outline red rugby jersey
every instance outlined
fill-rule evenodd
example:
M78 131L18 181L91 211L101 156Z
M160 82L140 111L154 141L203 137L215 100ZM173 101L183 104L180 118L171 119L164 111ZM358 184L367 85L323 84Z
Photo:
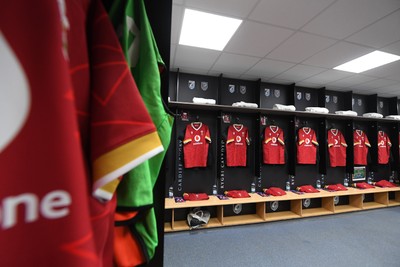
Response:
M285 164L285 157L284 152L285 148L284 137L284 133L282 129L274 125L265 128L264 132L263 151L263 162L266 164Z
M227 166L233 167L240 166L246 166L247 156L247 146L250 142L248 136L248 128L242 124L233 124L228 127L228 134L226 144L226 152Z
M314 130L312 128L308 127L304 127L298 130L297 155L297 163L300 164L316 164L316 160L317 148L318 144L316 134Z
M367 135L361 130L357 129L353 132L354 146L354 164L357 165L367 165L367 158L369 147L371 147Z
M381 164L386 164L389 162L390 154L390 150L392 145L389 136L383 131L378 131L378 163Z
M186 126L185 134L183 143L184 145L184 164L185 168L202 167L206 167L207 165L208 154L209 144L211 141L210 134L208 126L203 123L199 122L192 122Z
M328 132L328 147L330 162L330 166L333 167L342 166L346 166L346 152L347 144L343 135L340 130L336 129L330 129Z

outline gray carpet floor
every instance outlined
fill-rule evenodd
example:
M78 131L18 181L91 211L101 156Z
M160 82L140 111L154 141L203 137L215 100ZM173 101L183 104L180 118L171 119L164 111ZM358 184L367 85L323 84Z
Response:
M263 266L294 266L298 267L307 266L337 266L366 267L371 266L400 267L400 207L393 207L380 209L284 221L248 225L196 230L172 233L166 233L164 237L164 266Z

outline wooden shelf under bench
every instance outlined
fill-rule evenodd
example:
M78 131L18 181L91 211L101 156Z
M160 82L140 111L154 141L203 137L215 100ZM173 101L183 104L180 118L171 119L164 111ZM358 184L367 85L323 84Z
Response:
M250 193L251 198L230 198L226 200L221 200L215 196L209 196L209 200L177 202L172 198L165 198L165 210L171 213L170 219L164 223L164 232L182 231L189 230L186 220L176 220L175 211L182 209L189 209L197 207L212 207L216 209L215 215L211 217L209 223L204 228L208 228L248 224L301 218L357 211L394 206L400 206L400 187L392 188L376 188L363 190L349 187L347 191L329 192L321 189L319 193L299 194L288 191L286 195L275 197L273 196L263 197L255 193ZM255 212L250 214L244 214L232 215L224 214L224 206L231 206L236 204L249 205L255 205ZM290 205L290 210L278 211L267 211L266 205L274 201L282 202L287 201ZM311 199L320 199L321 206L308 208L303 207L303 200L308 198ZM348 204L342 204L334 205L334 199L335 196L348 198ZM373 194L372 201L365 202L364 197L367 194Z

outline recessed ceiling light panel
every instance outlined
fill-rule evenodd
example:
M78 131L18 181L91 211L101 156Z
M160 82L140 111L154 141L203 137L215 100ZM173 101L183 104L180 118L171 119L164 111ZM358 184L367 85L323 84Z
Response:
M333 69L339 70L356 73L360 73L380 66L399 60L400 56L380 51L375 51L360 57L338 66Z
M227 17L194 10L189 9L185 9L185 10L179 43L178 44L222 51L242 22L242 20Z

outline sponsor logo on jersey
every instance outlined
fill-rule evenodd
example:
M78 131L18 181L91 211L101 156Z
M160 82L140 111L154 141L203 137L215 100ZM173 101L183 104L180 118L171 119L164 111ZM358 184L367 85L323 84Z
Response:
M67 216L70 212L69 206L71 205L72 201L70 194L64 190L55 190L47 193L40 199L38 195L30 192L20 194L6 197L1 200L0 217L0 224L2 229L9 229L21 223L32 223L42 218L49 220L56 220ZM22 211L23 216L17 214Z

